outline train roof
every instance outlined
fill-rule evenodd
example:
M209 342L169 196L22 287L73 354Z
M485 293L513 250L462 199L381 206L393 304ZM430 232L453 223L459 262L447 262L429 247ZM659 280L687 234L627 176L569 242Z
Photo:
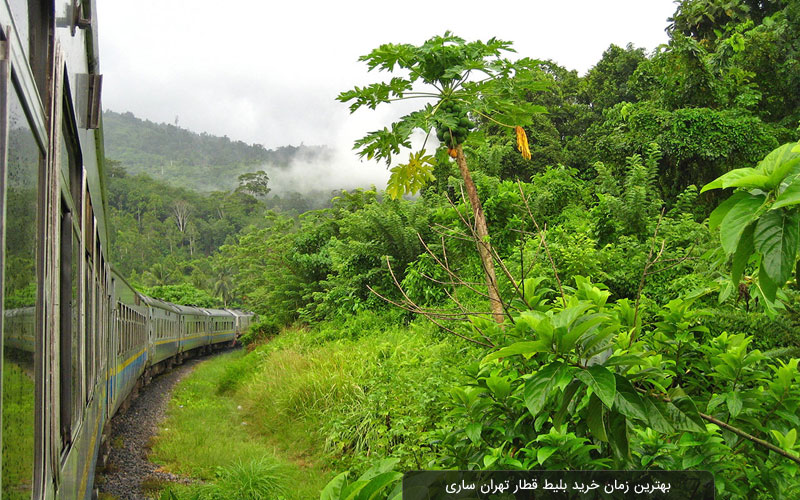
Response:
M254 316L254 313L237 309L232 309L228 308L225 310L229 312L233 315L237 317L243 317Z
M140 296L145 303L152 307L155 307L173 312L179 312L178 306L175 304L148 296L139 294Z
M223 316L232 317L234 316L229 310L221 309L206 308L205 310L212 316Z
M199 315L206 316L207 314L203 309L193 306L189 306L173 304L172 305L180 314L184 314Z

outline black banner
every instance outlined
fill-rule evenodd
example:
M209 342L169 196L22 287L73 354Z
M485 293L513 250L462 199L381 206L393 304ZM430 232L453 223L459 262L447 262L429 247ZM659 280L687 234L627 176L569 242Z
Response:
M648 499L669 500L714 500L715 492L713 474L703 471L411 471L403 475L403 500L591 500L595 499L634 500Z

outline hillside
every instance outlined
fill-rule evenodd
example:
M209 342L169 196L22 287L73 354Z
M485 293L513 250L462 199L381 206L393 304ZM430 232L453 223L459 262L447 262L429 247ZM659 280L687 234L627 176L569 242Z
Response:
M332 152L325 146L283 146L273 150L258 144L250 144L204 133L199 134L171 124L156 123L138 118L129 112L121 113L107 110L103 112L106 157L119 162L131 174L146 173L155 179L201 191L230 190L238 186L237 179L240 174L257 170L273 171L287 168L295 161L310 162L328 159Z

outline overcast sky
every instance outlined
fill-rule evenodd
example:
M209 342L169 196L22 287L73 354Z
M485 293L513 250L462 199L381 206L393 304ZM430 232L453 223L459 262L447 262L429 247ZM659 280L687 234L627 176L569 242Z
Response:
M134 3L117 0L97 0L104 108L159 122L176 123L182 127L273 148L284 145L330 145L347 152L353 141L398 115L399 110L360 110L352 116L345 105L334 100L338 92L379 79L383 75L369 72L357 59L383 43L418 43L449 30L468 40L495 37L513 42L518 56L553 60L582 74L598 61L603 51L612 43L622 46L630 42L649 51L668 40L664 30L675 6L672 0L580 0L538 1L447 0L391 2L364 1L162 0L142 0Z

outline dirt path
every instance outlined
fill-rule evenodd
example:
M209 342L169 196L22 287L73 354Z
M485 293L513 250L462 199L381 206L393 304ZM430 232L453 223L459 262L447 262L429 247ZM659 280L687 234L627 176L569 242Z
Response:
M188 482L175 475L159 471L147 458L151 438L155 435L159 423L164 420L167 405L171 397L174 386L184 377L190 373L198 363L208 358L190 360L172 370L153 379L150 384L140 390L139 396L133 401L126 412L116 414L112 420L111 449L108 465L103 473L99 473L96 482L101 494L100 498L127 500L136 500L148 498L142 488L143 480L152 481Z

